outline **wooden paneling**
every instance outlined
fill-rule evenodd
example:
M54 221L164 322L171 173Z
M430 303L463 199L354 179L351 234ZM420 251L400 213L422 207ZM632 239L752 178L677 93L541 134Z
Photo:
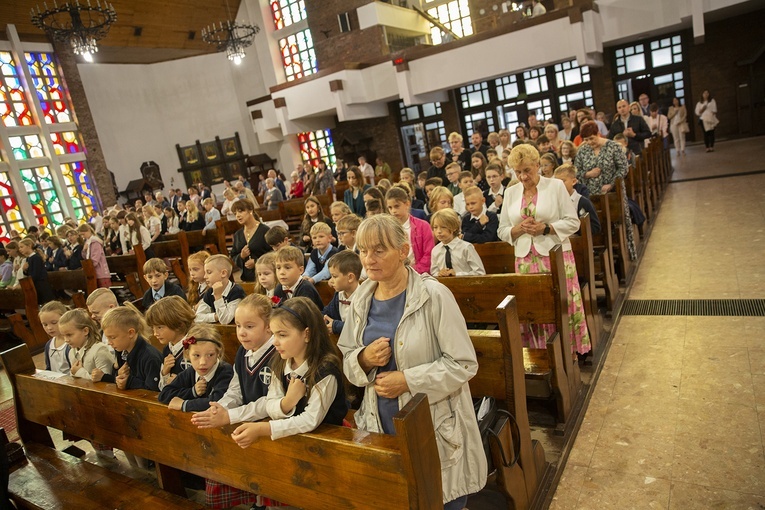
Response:
M241 0L230 0L227 7L226 0L170 0L159 2L152 0L114 0L112 3L117 14L117 20L105 38L99 41L98 63L149 63L215 52L215 48L201 40L201 28L213 23L235 19ZM38 0L0 1L0 18L2 25L14 23L22 41L44 41L44 34L31 23L30 10L38 5ZM141 36L134 35L136 26L141 28ZM195 33L194 39L189 39L190 31Z

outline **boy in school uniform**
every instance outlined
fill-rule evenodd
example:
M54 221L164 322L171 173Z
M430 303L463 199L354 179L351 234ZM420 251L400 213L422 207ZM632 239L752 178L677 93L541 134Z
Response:
M179 296L186 300L186 295L182 288L178 285L168 281L169 271L166 264L162 259L157 258L153 258L146 261L143 267L144 277L149 284L150 289L143 295L142 304L145 311L155 302L164 297L174 295Z
M356 245L356 232L361 222L361 218L354 214L349 214L339 220L336 225L336 231L340 248L342 250L346 249L354 252L358 255L359 251Z
M264 238L266 242L272 249L274 251L286 246L294 246L287 230L279 226L273 226L265 234Z
M210 257L204 262L205 280L208 288L203 295L198 305L195 322L218 322L222 324L230 324L234 319L234 314L237 306L246 296L244 289L239 285L230 280L233 264L230 258L226 255L218 254Z
M462 223L463 239L468 242L480 244L499 240L497 233L499 222L497 214L487 210L482 190L475 185L464 190L465 200L465 204L467 211L462 218Z
M110 309L118 307L119 303L114 293L108 288L98 288L87 296L86 305L91 317L100 328L101 326L101 319ZM102 331L102 342L107 345L110 345L106 336ZM109 349L114 352L112 348Z
M461 228L461 219L453 209L443 209L436 212L431 218L431 226L435 237L439 242L434 248L431 254L431 267L430 274L439 277L477 275L486 275L485 268L474 246L470 243L460 238Z
M330 277L329 269L326 262L338 252L338 249L331 244L332 238L332 231L328 224L322 222L318 222L312 226L310 232L313 249L310 254L309 259L304 271L303 278L314 284L318 282L328 280Z
M454 196L453 201L453 207L459 216L466 214L464 190L474 185L474 177L471 171L464 171L459 174L459 186L462 192Z
M53 291L48 281L47 272L45 269L43 258L35 251L35 242L32 238L28 237L19 241L19 252L26 260L22 262L23 274L27 277L31 278L37 292L38 304L44 304L55 299Z
M486 180L490 187L484 192L485 201L488 211L493 212L499 215L501 212L503 202L505 187L502 183L502 171L498 164L490 164L486 167L485 172Z
M103 381L116 383L118 389L146 389L159 392L159 379L162 362L161 353L140 335L139 331L146 328L143 318L136 309L124 306L113 309L106 313L102 320L103 331L107 338L111 347L117 352L117 371L113 374L106 374L95 368L92 375L93 382Z
M588 198L582 196L576 191L575 186L578 182L576 175L576 168L570 164L565 164L558 167L553 174L555 178L562 180L577 210L579 218L589 213L592 234L599 234L602 228L598 217L597 212L592 203Z
M304 279L302 276L304 269L304 253L298 248L290 246L281 249L276 252L276 272L279 283L274 290L274 301L277 305L293 297L303 296L308 298L315 303L319 310L323 309L324 305L317 290L311 282Z
M350 298L358 287L361 273L363 267L359 255L350 250L344 250L336 255L327 263L330 274L330 284L336 291L331 302L322 311L328 329L331 334L339 335L342 331L350 304Z

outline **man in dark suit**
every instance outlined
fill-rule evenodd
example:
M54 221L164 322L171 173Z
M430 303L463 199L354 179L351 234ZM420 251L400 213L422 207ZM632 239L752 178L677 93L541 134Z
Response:
M488 145L483 143L483 138L482 134L478 132L474 132L471 136L471 145L470 149L471 153L480 152L486 157L486 152L489 148Z
M614 121L607 137L612 140L618 133L623 133L627 140L628 148L636 154L640 154L644 146L643 141L651 137L651 131L643 118L631 115L629 111L629 103L624 99L617 101L617 108L618 116Z

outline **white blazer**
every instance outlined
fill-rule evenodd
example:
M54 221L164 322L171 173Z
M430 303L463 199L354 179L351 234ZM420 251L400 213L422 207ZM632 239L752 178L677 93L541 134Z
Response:
M524 189L521 183L516 184L505 190L503 206L499 220L498 236L502 240L514 245L516 257L525 257L531 250L532 243L540 255L547 256L552 248L557 244L561 244L564 251L572 249L568 238L577 232L580 227L580 221L575 207L562 181L558 179L546 178L540 175L537 187L538 193L536 208L536 221L549 224L554 230L556 234L533 236L529 234L522 234L513 241L511 234L511 229L522 222L521 211L521 206Z

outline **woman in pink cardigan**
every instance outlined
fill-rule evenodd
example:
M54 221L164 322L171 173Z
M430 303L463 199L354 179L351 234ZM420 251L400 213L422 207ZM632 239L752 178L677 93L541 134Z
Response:
M434 238L429 224L425 221L410 215L411 199L409 195L403 188L393 187L386 193L386 203L389 213L401 223L410 238L410 263L417 273L426 273L430 271L431 253L434 247Z
M94 233L91 226L87 224L83 224L78 227L78 231L82 236L85 242L82 252L83 259L90 259L93 263L96 275L97 283L98 287L110 287L111 283L111 277L106 258L103 246L103 241L97 236Z

